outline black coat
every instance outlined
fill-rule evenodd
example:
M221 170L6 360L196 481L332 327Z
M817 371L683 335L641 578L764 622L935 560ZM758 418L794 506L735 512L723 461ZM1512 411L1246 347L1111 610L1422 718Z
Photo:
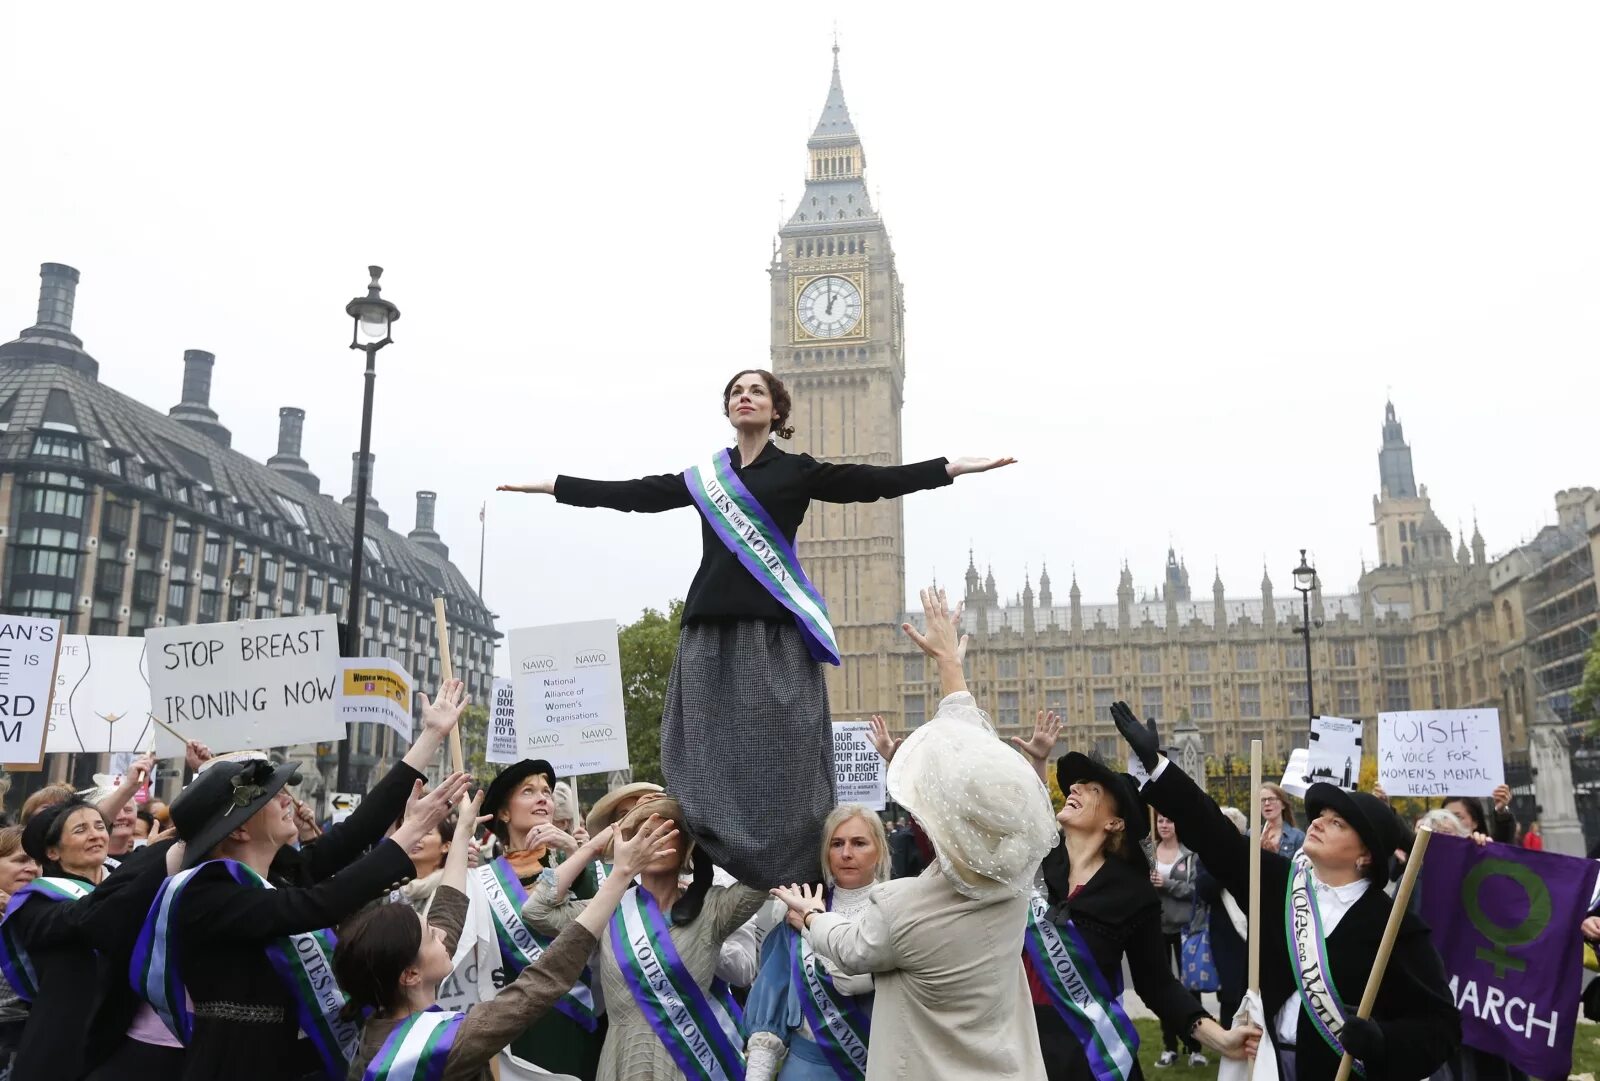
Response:
M1146 873L1121 858L1110 856L1075 896L1068 900L1070 871L1065 845L1059 845L1046 855L1043 865L1052 921L1063 926L1069 919L1082 936L1108 988L1120 990L1123 961L1126 957L1134 988L1143 1002L1159 1017L1185 1032L1205 1012L1193 994L1182 986L1174 974L1162 931L1160 897ZM1086 1055L1053 1007L1036 1008L1050 1080L1088 1081L1092 1076Z
M879 466L820 462L806 454L789 454L770 442L754 462L741 469L737 448L732 453L733 469L788 541L793 542L812 499L835 503L871 502L950 484L945 458L905 466ZM768 594L701 516L703 557L686 596L683 622L707 619L758 619L784 623L794 619L791 613ZM559 475L554 486L557 501L579 507L602 507L621 511L655 513L693 505L682 472L625 481L606 482Z
M49 1077L69 1081L82 1077L106 1049L97 1040L104 1027L97 1020L124 1009L123 1029L132 1015L131 1001L118 990L127 986L128 955L142 919L165 873L165 845L135 851L92 892L78 901L30 901L8 919L8 928L26 950L37 976L38 991L19 1043L12 1074L13 1078ZM160 871L153 878L143 872L152 867Z
M1428 927L1413 912L1405 915L1372 1012L1384 1035L1385 1059L1365 1064L1368 1081L1425 1078L1450 1059L1460 1042L1460 1018L1449 991L1441 959L1431 943ZM1170 761L1159 777L1143 786L1144 799L1176 824L1182 842L1197 853L1212 876L1249 912L1248 873L1251 839L1240 834L1205 793ZM1375 884L1345 913L1327 940L1331 980L1351 1012L1362 997L1393 903ZM1277 1014L1291 995L1298 995L1284 915L1284 901L1291 870L1290 860L1264 851L1261 860L1262 904L1271 923L1263 925L1261 952L1261 990L1269 1028L1275 1028ZM1302 1008L1297 1034L1296 1071L1297 1081L1331 1081L1336 1075L1340 1059L1317 1034L1313 1020Z

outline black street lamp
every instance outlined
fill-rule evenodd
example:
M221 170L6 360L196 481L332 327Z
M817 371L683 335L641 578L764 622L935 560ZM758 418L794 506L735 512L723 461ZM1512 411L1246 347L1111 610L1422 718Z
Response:
M246 618L245 602L251 586L251 576L245 569L245 558L241 554L237 559L235 569L229 577L229 591L231 599L231 619L237 621Z
M353 319L353 335L350 348L365 351L366 362L359 453L356 472L355 512L351 573L346 612L346 633L343 654L353 659L362 655L362 590L366 513L370 480L370 447L375 375L376 352L392 341L391 327L400 316L399 308L381 297L381 266L368 266L371 277L366 296L353 298L344 309ZM337 779L338 791L349 792L349 740L348 735L339 745Z
M1294 588L1302 593L1303 609L1303 619L1299 633L1304 637L1306 670L1306 684L1308 719L1314 719L1316 715L1313 699L1310 608L1309 596L1316 583L1316 571L1306 561L1306 549L1301 549L1300 554L1300 564L1292 571Z

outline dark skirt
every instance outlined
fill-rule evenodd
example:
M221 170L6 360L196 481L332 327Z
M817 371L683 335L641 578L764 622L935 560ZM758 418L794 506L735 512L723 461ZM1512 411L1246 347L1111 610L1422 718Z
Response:
M682 629L665 702L661 728L661 760L667 788L681 802L696 840L715 862L744 884L763 889L777 884L820 881L821 829L835 802L832 732L824 675L794 623L744 620L694 623Z

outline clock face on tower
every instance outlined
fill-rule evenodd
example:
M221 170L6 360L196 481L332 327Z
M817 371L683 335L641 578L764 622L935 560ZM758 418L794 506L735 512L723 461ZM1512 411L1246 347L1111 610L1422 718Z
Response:
M837 338L847 336L857 331L861 323L863 311L863 298L857 283L849 278L834 274L812 278L801 290L796 301L796 316L801 327L815 338Z

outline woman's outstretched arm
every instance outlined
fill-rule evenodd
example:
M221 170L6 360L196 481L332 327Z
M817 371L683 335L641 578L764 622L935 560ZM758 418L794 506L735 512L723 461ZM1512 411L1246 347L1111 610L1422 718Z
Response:
M500 485L496 490L529 494L553 495L560 503L581 507L598 507L626 512L655 513L689 506L692 501L682 473L657 475L623 481L601 481L563 475L555 479L523 484Z

